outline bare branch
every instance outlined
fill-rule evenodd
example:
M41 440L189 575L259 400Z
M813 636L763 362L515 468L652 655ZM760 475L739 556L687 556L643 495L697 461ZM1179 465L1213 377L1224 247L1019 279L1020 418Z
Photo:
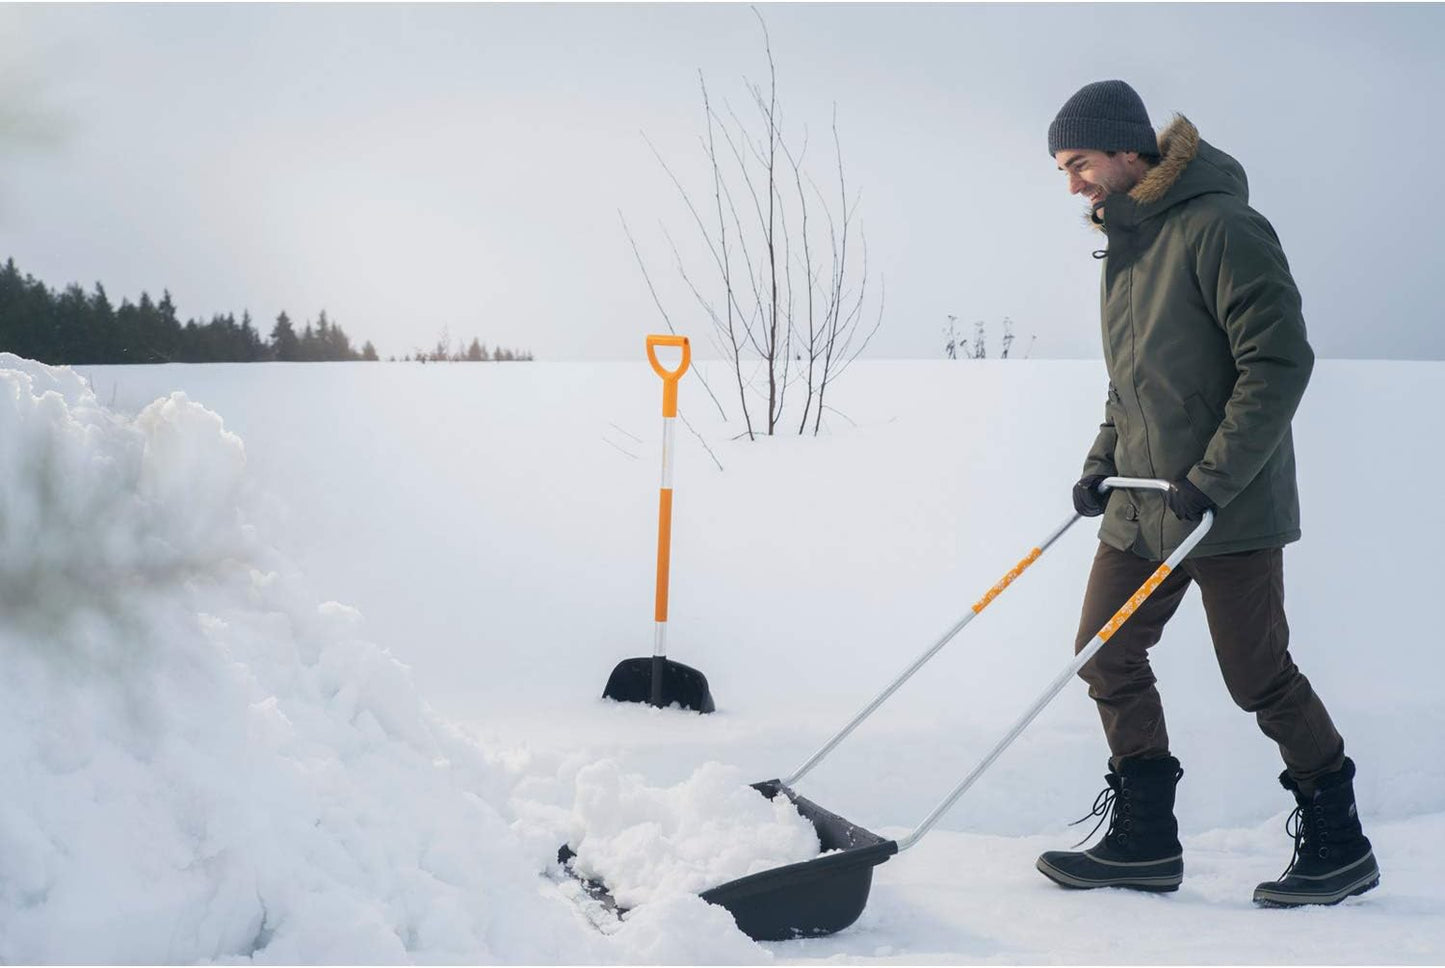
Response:
M654 287L651 276L641 255L637 244L624 216L618 211L624 230L655 306L663 318L669 332L676 335L676 330ZM727 417L725 410L704 377L699 370L698 376L707 393L717 407L721 417L726 421Z
M642 439L621 427L614 422L609 422L609 426L625 436L638 443L642 443Z
M680 407L677 414L685 425L693 434L702 445L717 467L719 471L724 471L724 467L701 434L697 431L687 419L686 415Z
M639 459L637 455L626 450L616 443L608 439L604 435L603 441L625 456L634 460Z
M727 222L723 214L722 199L722 181L713 134L713 113L707 91L705 79L699 70L699 80L707 122L707 152L713 174L714 198L720 233L723 240L723 280L727 309L726 331L731 352L732 367L738 383L739 399L749 437L753 437L753 429L741 375L739 343L734 323L736 306L732 279L731 264L726 243ZM751 326L746 329L751 334Z

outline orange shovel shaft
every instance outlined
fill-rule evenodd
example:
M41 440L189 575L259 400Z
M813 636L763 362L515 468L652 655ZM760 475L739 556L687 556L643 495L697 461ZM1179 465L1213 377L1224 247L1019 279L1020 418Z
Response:
M660 490L655 607L655 622L666 623L668 615L668 599L670 564L670 548L673 493L670 487Z

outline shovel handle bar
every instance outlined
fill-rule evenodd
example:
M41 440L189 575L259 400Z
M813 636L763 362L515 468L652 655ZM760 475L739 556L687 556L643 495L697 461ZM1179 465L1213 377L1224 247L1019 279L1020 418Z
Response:
M1155 571L1056 678L1036 701L985 756L968 776L909 834L897 841L899 853L913 846L953 805L1095 655L1122 625L1199 543L1211 528L1214 520L1214 512L1206 509L1200 522L1171 555ZM1167 491L1172 487L1168 481L1140 478L1111 477L1104 480L1098 488L1102 491L1113 489L1149 489Z
M653 369L664 382L663 417L675 417L677 413L678 382L690 365L690 344L688 338L684 336L655 334L646 336L646 348L649 361ZM681 360L676 369L670 370L663 366L657 357L656 350L658 346L678 347L682 352Z

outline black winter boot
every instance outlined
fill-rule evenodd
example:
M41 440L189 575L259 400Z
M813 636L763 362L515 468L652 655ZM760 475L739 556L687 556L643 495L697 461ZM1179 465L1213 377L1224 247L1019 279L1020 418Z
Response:
M1101 792L1090 815L1101 817L1094 830L1107 819L1109 826L1101 842L1082 852L1052 851L1042 854L1035 865L1039 871L1055 882L1069 888L1121 887L1156 892L1177 891L1183 875L1182 852L1174 809L1176 785L1183 772L1175 757L1123 761L1117 772L1109 772L1105 778L1109 788Z
M1264 906L1330 905L1373 888L1379 883L1380 873L1370 842L1363 834L1357 811L1352 782L1355 775L1355 764L1347 757L1342 768L1318 779L1312 796L1306 796L1286 771L1280 775L1280 783L1294 795L1297 805L1287 822L1287 832L1296 840L1290 864L1279 880L1258 885L1253 896L1255 902Z

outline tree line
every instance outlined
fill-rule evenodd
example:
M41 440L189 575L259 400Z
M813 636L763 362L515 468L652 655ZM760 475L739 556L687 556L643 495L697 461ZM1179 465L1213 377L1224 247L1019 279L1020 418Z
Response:
M207 322L191 319L181 323L168 290L158 302L144 291L136 304L124 298L117 308L99 282L90 293L73 283L59 292L19 270L11 257L0 270L0 350L51 365L82 365L150 363L377 361L379 357L370 340L355 348L345 330L322 310L314 323L308 320L299 331L285 310L277 315L268 338L263 337L246 310L238 320L233 313L215 314ZM442 356L417 352L416 359L428 361L451 360L531 360L531 353L507 350L488 351L475 339L468 352Z
M459 340L454 347L445 329L432 350L416 350L402 358L404 362L466 362L489 361L532 361L534 357L530 351L516 350L500 347L489 349L476 338L471 341L470 345L463 348Z

